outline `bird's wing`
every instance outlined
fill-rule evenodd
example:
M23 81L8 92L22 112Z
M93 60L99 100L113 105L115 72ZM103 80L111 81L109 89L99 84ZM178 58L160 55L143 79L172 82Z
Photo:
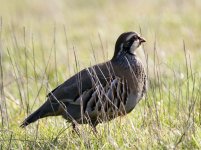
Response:
M112 67L109 63L103 63L105 64L98 65L85 69L78 73L62 84L54 90L48 95L49 99L54 103L56 99L56 101L65 105L63 107L67 107L68 115L74 117L72 118L77 119L81 117L82 113L86 116L94 120L98 118L107 119L109 120L117 116L126 114L125 106L127 102L127 99L129 94L129 90L127 80L121 77L116 76Z
M92 67L85 69L76 74L62 84L60 85L52 91L47 95L51 100L66 101L73 101L79 97L84 93L93 89L97 84L103 86L105 86L109 80L110 81L114 76L114 73L111 66L110 62L107 62L107 63L96 65Z

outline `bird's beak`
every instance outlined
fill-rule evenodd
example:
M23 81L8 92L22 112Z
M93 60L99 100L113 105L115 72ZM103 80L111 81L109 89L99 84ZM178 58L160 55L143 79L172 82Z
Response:
M141 37L139 37L140 44L141 43L143 43L147 41Z

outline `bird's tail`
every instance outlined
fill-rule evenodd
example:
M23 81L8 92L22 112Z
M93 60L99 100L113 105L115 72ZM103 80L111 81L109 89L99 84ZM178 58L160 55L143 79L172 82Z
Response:
M24 128L25 127L31 123L36 121L41 118L43 118L49 116L54 116L61 115L60 106L61 105L57 102L53 102L53 103L49 100L47 100L39 109L34 112L24 120L20 126L20 127Z

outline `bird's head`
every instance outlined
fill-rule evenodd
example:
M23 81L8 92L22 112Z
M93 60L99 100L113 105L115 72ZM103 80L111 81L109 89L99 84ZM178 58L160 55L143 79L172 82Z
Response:
M124 54L127 53L132 55L132 53L133 55L135 51L143 42L147 42L145 40L136 33L134 32L124 32L126 33L122 33L117 40L115 46L115 50L113 58L118 56L124 53Z

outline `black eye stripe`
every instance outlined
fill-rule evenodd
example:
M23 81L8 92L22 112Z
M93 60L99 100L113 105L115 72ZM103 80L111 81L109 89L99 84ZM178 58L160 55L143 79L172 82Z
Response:
M133 37L132 39L131 39L124 44L124 48L128 49L129 48L131 47L134 41Z
M130 40L129 38L129 41L127 43L129 44L133 44L134 40L135 40L133 36Z
M130 49L131 45L132 47L133 42L139 38L137 35L134 35L131 37L126 41L125 42L123 46L124 49L127 50L125 49Z
M134 40L130 41L129 40L126 44L126 45L131 46L133 44Z

